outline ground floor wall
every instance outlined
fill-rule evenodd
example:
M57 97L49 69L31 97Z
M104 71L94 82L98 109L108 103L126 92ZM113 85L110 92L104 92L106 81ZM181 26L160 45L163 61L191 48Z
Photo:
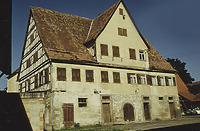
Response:
M161 97L156 95L146 96L139 94L98 94L92 93L94 94L85 94L80 92L76 94L69 94L64 91L55 91L53 94L53 125L54 129L60 129L69 126L73 126L74 124L87 125L104 124L108 123L119 124L133 122L139 122L159 120L164 120L169 119L180 118L181 114L178 96L168 96L166 95Z

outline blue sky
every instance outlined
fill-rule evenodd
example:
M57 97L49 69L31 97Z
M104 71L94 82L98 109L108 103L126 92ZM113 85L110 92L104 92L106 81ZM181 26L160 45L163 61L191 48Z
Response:
M160 54L166 58L178 58L182 61L186 62L186 67L191 75L196 81L200 81L200 67L199 69L200 61L199 62L200 54L200 46L199 42L200 34L200 16L199 18L200 7L199 9L200 1L198 0L124 0L127 7L134 20L140 31L154 47L158 50ZM96 18L98 14L102 13L115 3L118 1L116 0L13 0L12 7L12 72L19 67L21 58L23 45L29 16L30 6L34 6L49 9L63 13L76 15L89 18ZM0 80L0 89L3 89L7 84L5 75Z

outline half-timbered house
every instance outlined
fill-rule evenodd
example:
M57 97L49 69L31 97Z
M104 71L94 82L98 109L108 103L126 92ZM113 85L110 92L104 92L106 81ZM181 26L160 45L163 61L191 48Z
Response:
M18 75L19 89L23 98L40 95L42 94L44 102L44 115L42 120L44 121L44 128L50 130L51 128L58 129L68 126L73 126L75 122L81 125L85 125L111 123L122 123L151 121L161 119L172 119L180 117L180 108L175 76L175 71L172 67L156 50L144 37L137 28L127 8L122 0L120 0L107 10L94 19L85 18L73 15L65 14L50 10L36 7L31 7L28 25L23 49L21 62Z

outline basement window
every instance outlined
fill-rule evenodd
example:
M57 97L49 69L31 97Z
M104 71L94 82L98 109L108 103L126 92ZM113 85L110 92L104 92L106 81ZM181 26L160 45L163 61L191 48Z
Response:
M159 97L159 100L163 100L163 97Z
M78 98L78 106L81 107L87 107L87 98Z

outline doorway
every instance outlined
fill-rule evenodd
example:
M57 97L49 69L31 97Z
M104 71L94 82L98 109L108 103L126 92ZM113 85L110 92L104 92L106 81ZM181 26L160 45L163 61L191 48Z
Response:
M110 107L110 103L102 103L103 113L103 115L104 123L108 123L111 122L111 116Z
M64 121L62 122L64 122L64 126L66 127L70 127L74 125L74 107L72 103L64 103L63 106L63 115L64 119L63 117Z
M149 103L144 103L144 112L145 120L148 121L151 119L150 114L150 112Z
M124 121L134 121L135 120L134 115L134 110L133 106L129 103L126 103L123 108L124 114Z

